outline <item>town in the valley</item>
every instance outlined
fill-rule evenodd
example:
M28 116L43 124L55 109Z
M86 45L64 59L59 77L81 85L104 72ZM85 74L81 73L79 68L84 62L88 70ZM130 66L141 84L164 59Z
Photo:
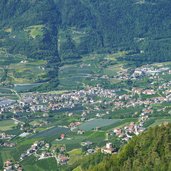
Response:
M13 92L18 95L18 99L12 99L8 97L0 97L0 122L6 126L0 126L0 148L5 150L7 154L7 158L3 165L4 171L14 170L23 171L22 164L31 158L37 161L48 159L54 160L58 165L63 166L72 164L83 156L98 152L109 154L117 153L121 146L129 141L133 137L142 133L149 127L163 123L171 122L171 108L170 104L171 100L171 70L170 66L144 65L133 70L125 70L122 72L118 72L114 79L127 83L125 84L119 84L115 87L111 88L105 88L99 85L95 86L87 86L83 89L70 91L57 91L44 93L34 92L25 92L21 93Z

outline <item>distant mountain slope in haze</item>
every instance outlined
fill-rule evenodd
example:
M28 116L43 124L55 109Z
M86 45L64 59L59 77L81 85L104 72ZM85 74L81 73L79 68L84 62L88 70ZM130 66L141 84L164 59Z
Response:
M96 44L95 48L99 47L110 50L115 49L127 49L132 50L138 53L143 50L145 54L139 54L145 58L148 56L153 60L160 60L160 54L170 59L170 55L168 49L170 49L170 38L171 34L170 27L170 23L171 15L169 11L171 4L168 0L164 1L152 1L122 0L119 1L115 0L111 0L103 1L97 0L93 1L87 0L81 0L79 1L75 0L71 2L64 0L61 6L60 11L62 18L62 25L66 27L86 28L91 30L91 36L94 36L94 43L96 40ZM86 41L91 45L91 41ZM89 50L93 47L89 47L88 46ZM158 52L159 53L155 53L154 50ZM87 39L91 40L91 38Z
M0 5L0 46L8 52L12 54L21 54L26 55L28 58L48 60L48 63L46 67L48 74L48 80L52 80L56 82L53 86L53 88L58 86L58 67L62 64L72 60L76 60L82 57L82 55L94 52L103 53L108 53L119 50L126 50L129 52L127 56L125 56L125 60L131 60L140 62L147 61L145 62L166 61L171 60L171 15L170 10L171 4L171 0L106 0L104 1L98 0L32 0L1 0Z

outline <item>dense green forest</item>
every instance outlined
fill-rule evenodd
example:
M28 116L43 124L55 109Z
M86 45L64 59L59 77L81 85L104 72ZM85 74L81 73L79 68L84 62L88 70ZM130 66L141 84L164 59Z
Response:
M50 81L49 85L44 84L42 88L52 89L56 88L58 84L58 68L62 65L76 60L82 58L82 55L95 52L100 53L111 53L120 50L125 50L129 53L121 60L125 60L139 62L152 62L171 61L171 12L170 14L171 0L104 0L106 1L98 0L39 0L0 0L0 48L11 54L21 54L33 59L42 59L48 61L46 68L48 73L48 77L46 81Z
M89 171L105 171L103 170L110 171L131 171L129 170L136 171L170 171L171 169L171 165L170 161L171 157L171 142L170 144L171 136L171 125L161 125L163 126L159 126L152 128L148 129L148 131L144 132L142 135L134 137L129 143L122 147L122 148L119 152L119 153L111 156L107 156L100 153L95 154L87 157L82 160L81 162L81 166L82 170ZM79 162L78 165L80 164Z

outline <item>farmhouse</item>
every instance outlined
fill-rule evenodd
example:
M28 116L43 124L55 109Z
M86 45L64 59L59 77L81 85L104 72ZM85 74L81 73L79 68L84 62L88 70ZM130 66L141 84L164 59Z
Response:
M149 90L145 90L144 89L143 94L148 95L154 95L155 93L155 91L151 89L147 89Z
M68 160L69 162L69 157L68 157L64 155L60 154L59 156L58 154L57 160L58 164L63 165L67 164Z
M115 147L114 149L112 143L106 143L106 146L102 148L101 147L101 152L105 154L111 154L116 152L116 151Z
M132 92L134 95L137 94L141 94L143 90L142 88L134 88L133 87Z

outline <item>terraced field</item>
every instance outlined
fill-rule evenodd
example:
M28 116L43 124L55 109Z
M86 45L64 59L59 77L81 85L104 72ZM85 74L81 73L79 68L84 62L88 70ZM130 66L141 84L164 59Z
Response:
M116 52L118 53L112 55L106 54L92 54L83 56L81 59L76 60L74 64L70 63L71 64L65 64L60 68L59 73L59 78L60 84L59 88L73 90L71 89L83 88L87 86L85 85L89 85L93 86L97 84L103 85L106 82L112 85L118 83L118 80L117 80L112 77L116 76L117 71L118 72L126 71L125 66L126 62L117 62L116 59L124 55L127 52Z
M44 70L43 67L46 63L45 61L21 61L21 62L16 64L12 64L10 65L8 70L9 72L8 76L10 77L12 82L17 84L26 83L32 83L39 80L44 76L46 75Z
M0 74L1 84L8 84L6 83L15 84L22 84L38 82L39 81L47 76L47 74L45 70L46 61L42 60L39 60L27 59L27 57L22 55L13 55L6 52L5 49L1 49L0 52Z

